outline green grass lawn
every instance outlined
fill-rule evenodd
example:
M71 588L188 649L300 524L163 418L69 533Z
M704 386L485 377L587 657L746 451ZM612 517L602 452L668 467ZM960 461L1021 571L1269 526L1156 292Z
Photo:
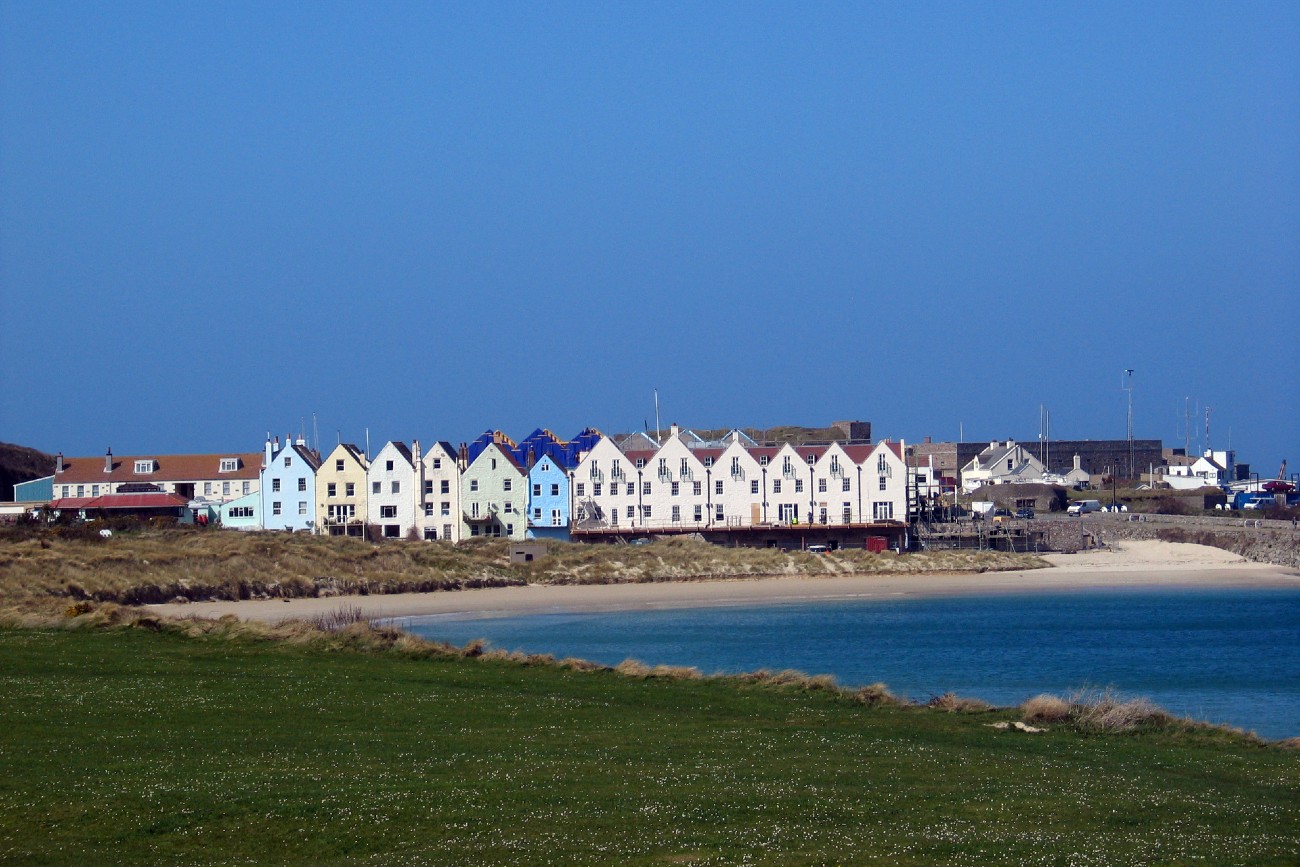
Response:
M713 680L639 680L608 671L587 672L498 661L408 658L395 653L329 652L282 642L185 637L142 630L92 631L0 629L0 863L53 863L618 863L1294 864L1300 852L1300 754L1215 731L1088 736L1060 728L1038 736L999 731L987 725L1012 713L948 714L921 708L865 708L840 695Z

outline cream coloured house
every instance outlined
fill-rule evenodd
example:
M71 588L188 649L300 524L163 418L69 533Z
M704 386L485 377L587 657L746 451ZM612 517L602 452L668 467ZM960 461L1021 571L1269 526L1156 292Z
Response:
M367 518L368 468L369 464L364 453L355 445L341 442L323 461L316 475L317 525L324 533L334 536L348 535L358 537L364 536L364 529Z

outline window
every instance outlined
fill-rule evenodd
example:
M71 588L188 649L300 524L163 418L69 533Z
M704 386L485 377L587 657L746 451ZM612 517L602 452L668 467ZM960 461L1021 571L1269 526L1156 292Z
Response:
M675 481L671 483L671 496L678 496L680 493L680 483Z
M380 507L380 517L382 518L393 519L397 517L397 507L394 505L384 505Z
M153 459L149 459L147 460L137 460L134 465L135 467L134 472L138 474L145 474L152 473L155 468Z
M759 494L759 481L755 479L756 480L751 480L750 491L751 495L755 495Z
M449 480L442 480L440 483L440 494L450 494Z
M769 457L766 455L762 455L759 460L760 466L765 467L769 466Z
M580 497L585 496L585 483L580 482L576 484L576 495Z
M375 480L372 484L371 494L377 495L381 493L381 482Z
M557 483L553 483L551 486L551 496L559 496L560 492L560 485ZM616 493L616 485L611 485L611 493Z
M887 488L887 477L882 474L879 478L878 487L880 491L885 491Z
M893 502L873 502L873 512L875 520L892 520L893 516Z
M711 468L714 464L714 458L711 456L706 456L704 459L704 466L707 468Z
M281 501L274 501L272 505L272 515L281 515Z
M84 485L77 485L76 490L76 496L79 498L84 497L84 492L85 490Z
M298 480L298 486L297 488L299 492L305 492L307 488L306 485L306 478L301 476Z
M917 472L916 477L916 482L922 485L927 484L928 478L926 473Z
M628 482L626 488L626 496L633 496L635 493L635 483Z
M878 456L877 467L879 473L884 473L887 468L887 459L883 453Z
M532 495L535 497L540 497L542 490L542 486L539 482L532 485Z
M444 524L443 529L442 538L445 540L450 540L451 536L452 524Z
M795 479L795 493L803 493L803 479Z
M630 505L626 509L626 515L628 519L633 519L635 516L635 507Z
M810 466L814 466L816 462L816 456L810 453L806 457L806 463Z
M643 495L650 495L652 490L651 483L647 481L643 483L643 489L642 491Z
M433 503L424 503L424 517L433 517Z
M693 517L695 522L698 523L702 522L702 506L698 504L694 506L694 513Z
M541 517L542 511L540 507L536 507L533 511L533 515L534 519L540 521Z
M283 460L283 465L286 467L292 467L292 456L285 456Z
M827 493L827 480L824 478L820 478L818 481L818 493Z
M596 482L592 484L593 496L598 497L602 495L602 483Z
M724 485L723 481L719 479L720 480L715 480L714 488L715 488L714 494L718 495L722 495L724 491Z
M470 492L479 492L479 484L477 479L470 480Z
M843 478L842 481L842 492L849 492L851 489L851 482L849 478Z
M721 522L725 520L724 507L722 503L716 504L715 519L716 521Z
M391 493L396 494L400 493L400 482L395 480L391 482Z
M1006 468L1008 472L1013 470L1013 459L1008 459L1006 463L1007 464Z
M425 480L423 484L423 494L427 496L433 494L433 484L432 480Z
M450 516L450 501L442 501L440 505L440 515L445 516Z
M851 523L852 519L851 502L843 502L842 507L842 522L846 524Z
M355 483L349 482L345 484L345 496L350 497L355 496Z
M281 489L281 480L278 478L272 478L272 492L279 492Z
M244 481L242 484L242 492L245 496L251 492L251 483L248 481Z
M512 480L508 479L503 479L503 491L508 492L512 490Z
M204 495L211 495L212 491L212 482L204 482Z
M692 482L693 486L692 490L694 496L702 496L702 483L698 481Z
M229 496L231 492L231 487L230 482L226 481L222 483L222 496Z
M335 472L343 472L345 469L345 461L342 459L336 459L335 466Z
M298 506L298 515L307 515L307 501L299 501Z
M642 506L642 514L643 518L648 519L652 516L652 506L647 504Z
M432 462L432 467L435 469L441 469L441 458L434 458Z
M513 535L514 530L513 529L513 524L509 522L506 526L506 535L508 536Z
M471 505L471 517L478 517L480 514L480 504L477 502L473 502Z
M385 470L391 472L394 468L394 460L387 460Z
M792 472L792 466L791 461L788 455L783 458L782 469L784 473L788 474Z
M61 497L65 498L69 497L69 492L70 488L68 485L64 485L60 487L62 488Z
M220 462L219 472L223 473L236 471L238 468L238 460L234 458L223 458Z
M91 496L99 496L100 491L100 487L97 483L91 486Z
M772 488L774 494L781 494L781 480L777 479L773 479Z
M563 526L563 521L561 509L553 509L551 513L551 520L552 526Z
M671 512L671 520L675 523L680 523L681 519L681 511L679 505L673 505Z
M514 509L512 501L507 500L504 504L504 513L514 513Z
M337 483L327 483L327 497L331 498L336 497L337 493Z
M688 475L690 471L689 467L689 463L687 458L683 457L680 461L680 474L684 476Z
M643 469L645 465L645 461L644 458L637 458L635 462L637 469Z

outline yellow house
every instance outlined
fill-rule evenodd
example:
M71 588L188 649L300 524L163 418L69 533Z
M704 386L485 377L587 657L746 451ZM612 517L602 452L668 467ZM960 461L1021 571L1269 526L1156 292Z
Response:
M363 536L367 512L367 478L368 462L364 453L353 444L340 443L322 463L316 474L317 526L332 536Z

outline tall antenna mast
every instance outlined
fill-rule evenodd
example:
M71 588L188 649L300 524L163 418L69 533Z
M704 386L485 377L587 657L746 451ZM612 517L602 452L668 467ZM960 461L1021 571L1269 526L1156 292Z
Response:
M1132 377L1135 369L1125 369L1121 387L1127 392L1127 430L1128 462L1128 478L1133 479L1133 452L1134 448L1133 441L1133 419L1132 396Z
M1211 419L1212 407L1206 405L1205 410L1205 453L1208 454L1211 452Z
M656 441L661 443L660 426L660 421L659 400L657 388L654 391L655 414L656 418Z

